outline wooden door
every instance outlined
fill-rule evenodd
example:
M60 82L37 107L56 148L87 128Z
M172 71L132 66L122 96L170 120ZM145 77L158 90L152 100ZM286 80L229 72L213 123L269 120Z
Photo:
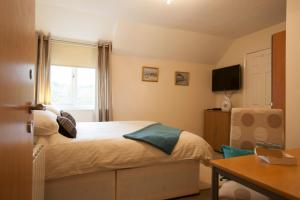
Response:
M34 70L34 62L35 58L34 53L35 31L35 9L34 0L1 0L0 3L0 200L31 200L32 186L32 134L27 132L27 122L30 122L32 117L27 110L26 103L33 103L33 80L30 76L30 70Z
M274 34L272 37L272 108L276 108L285 110L285 67L286 37L286 33L285 31Z
M271 108L271 73L272 69L271 60L271 49L267 49L247 54L246 58L245 79L246 83L245 86L245 102L247 107L260 107Z

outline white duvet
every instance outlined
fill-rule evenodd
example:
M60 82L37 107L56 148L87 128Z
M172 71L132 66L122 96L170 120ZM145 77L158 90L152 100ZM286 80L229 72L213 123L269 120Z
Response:
M44 144L46 148L46 180L59 178L67 176L92 172L128 168L139 167L148 165L164 163L189 159L198 159L201 161L208 161L211 157L211 149L208 143L204 141L201 137L185 131L181 132L179 140L170 156L160 150L148 144L123 138L123 135L129 133L136 131L154 123L147 121L124 121L122 122L86 122L77 124L77 139L72 139L66 138L59 134L54 134L50 136L39 136L36 142L40 144Z

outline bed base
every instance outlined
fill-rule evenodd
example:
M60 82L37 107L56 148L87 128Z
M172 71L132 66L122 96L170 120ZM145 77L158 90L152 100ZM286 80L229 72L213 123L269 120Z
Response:
M45 200L64 200L69 199L76 200L80 200L84 199L89 200L145 200L143 199L152 200L166 199L199 193L199 168L200 164L198 160L187 160L183 161L170 163L143 167L110 171L105 171L73 176L47 181L45 187Z
M100 200L100 199L104 200L108 200L115 199L115 171L107 171L103 172L91 173L80 175L70 176L54 180L46 181L45 188L45 200Z

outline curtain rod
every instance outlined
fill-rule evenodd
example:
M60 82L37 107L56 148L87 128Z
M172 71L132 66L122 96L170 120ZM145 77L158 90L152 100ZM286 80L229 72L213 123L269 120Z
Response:
M100 41L99 44L97 43L82 42L76 41L67 40L55 38L50 38L50 41L63 43L72 44L84 46L91 46L96 47L100 44L103 43L101 44L108 45L112 43L109 41Z
M85 46L92 46L96 47L99 45L96 43L82 42L76 41L66 40L54 38L50 38L50 41L64 43L80 45Z
M50 33L49 32L46 36L43 32L39 31L36 31L36 36L39 37L42 35L44 40L49 40L54 42L69 43L86 46L93 46L97 47L97 46L102 44L103 45L112 45L112 43L111 41L101 40L100 41L96 43L80 41L68 40L61 38L53 36L52 37Z

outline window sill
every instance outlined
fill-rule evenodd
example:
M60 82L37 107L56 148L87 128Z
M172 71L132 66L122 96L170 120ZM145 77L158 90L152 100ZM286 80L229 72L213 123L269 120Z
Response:
M77 108L65 108L62 110L67 111L91 111L95 112L96 110L95 109L91 109Z
M97 109L90 107L81 107L67 106L59 106L58 104L57 108L58 106L61 110L72 111L94 111Z

